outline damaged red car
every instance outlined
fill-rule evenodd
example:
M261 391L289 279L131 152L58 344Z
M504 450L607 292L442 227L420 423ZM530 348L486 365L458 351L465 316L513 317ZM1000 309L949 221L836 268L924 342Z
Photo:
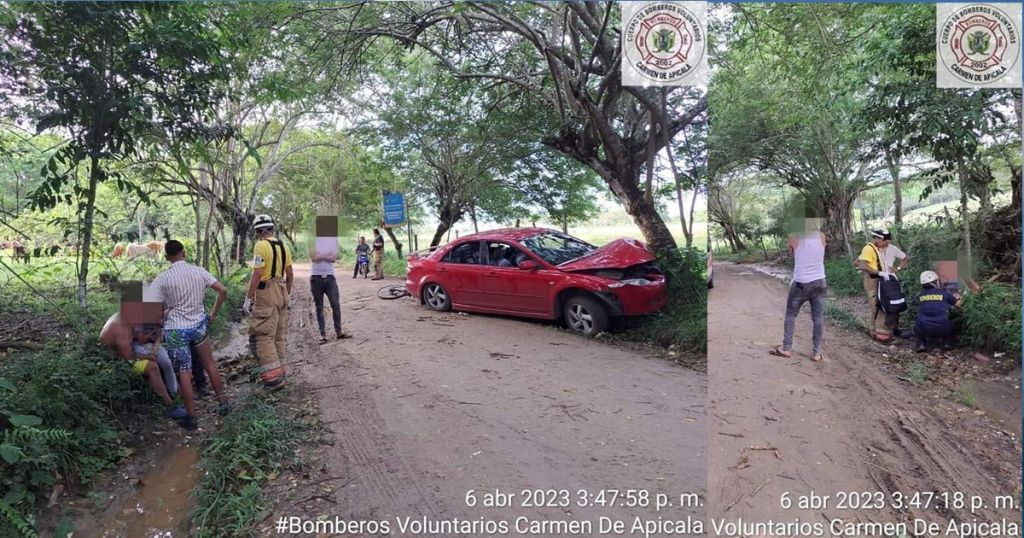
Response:
M641 242L631 239L619 239L599 247L558 231L540 228L511 228L490 231L466 236L428 253L414 253L408 257L406 284L408 292L429 308L439 311L455 310L555 320L563 320L567 327L582 334L593 335L606 330L614 317L649 314L660 310L667 301L665 277L656 265L654 256Z

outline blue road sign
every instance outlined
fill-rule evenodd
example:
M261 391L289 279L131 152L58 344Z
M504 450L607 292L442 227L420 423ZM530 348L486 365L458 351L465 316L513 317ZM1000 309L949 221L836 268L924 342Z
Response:
M404 193L395 193L385 192L383 196L384 222L386 227L394 227L403 225L406 221Z

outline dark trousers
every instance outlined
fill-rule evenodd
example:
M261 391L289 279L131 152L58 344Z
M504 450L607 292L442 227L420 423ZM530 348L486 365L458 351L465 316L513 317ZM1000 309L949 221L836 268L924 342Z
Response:
M787 298L784 326L783 349L789 352L792 348L795 326L795 320L804 303L809 302L811 307L813 356L820 354L823 340L825 303L827 295L827 286L824 278L806 283L792 282Z
M322 336L325 335L324 304L323 297L326 294L332 310L332 317L334 329L336 333L341 333L341 316L338 286L334 275L322 276L312 275L310 278L310 288L314 302L319 331Z
M952 321L943 325L929 325L923 326L919 323L915 325L914 330L918 347L927 347L934 344L940 344L943 346L952 346L954 339L954 327Z

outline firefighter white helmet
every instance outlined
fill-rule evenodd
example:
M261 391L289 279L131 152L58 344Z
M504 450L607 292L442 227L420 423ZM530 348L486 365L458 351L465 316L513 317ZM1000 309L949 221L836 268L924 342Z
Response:
M923 285L938 282L939 278L938 274L934 271L928 270L920 273L920 284Z
M255 217L253 224L253 230L260 231L268 228L272 228L274 225L272 218L268 215L264 214L260 214Z

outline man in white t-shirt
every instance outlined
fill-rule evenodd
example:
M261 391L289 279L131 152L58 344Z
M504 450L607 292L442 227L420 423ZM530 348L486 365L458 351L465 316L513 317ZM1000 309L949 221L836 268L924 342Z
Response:
M327 343L324 314L324 296L326 295L330 304L334 331L337 339L351 338L351 335L342 331L341 322L340 295L335 273L334 266L338 256L337 217L331 216L316 216L316 235L314 243L310 248L310 258L312 263L310 270L310 290L313 297L321 344Z
M821 346L823 341L825 303L827 295L827 287L825 278L824 257L827 241L825 235L819 231L820 221L815 218L807 218L805 222L804 231L791 234L788 240L789 248L794 260L793 277L787 298L784 322L784 333L783 344L770 350L771 354L787 358L791 357L796 318L805 301L811 303L813 347L811 361L820 362L823 358Z

